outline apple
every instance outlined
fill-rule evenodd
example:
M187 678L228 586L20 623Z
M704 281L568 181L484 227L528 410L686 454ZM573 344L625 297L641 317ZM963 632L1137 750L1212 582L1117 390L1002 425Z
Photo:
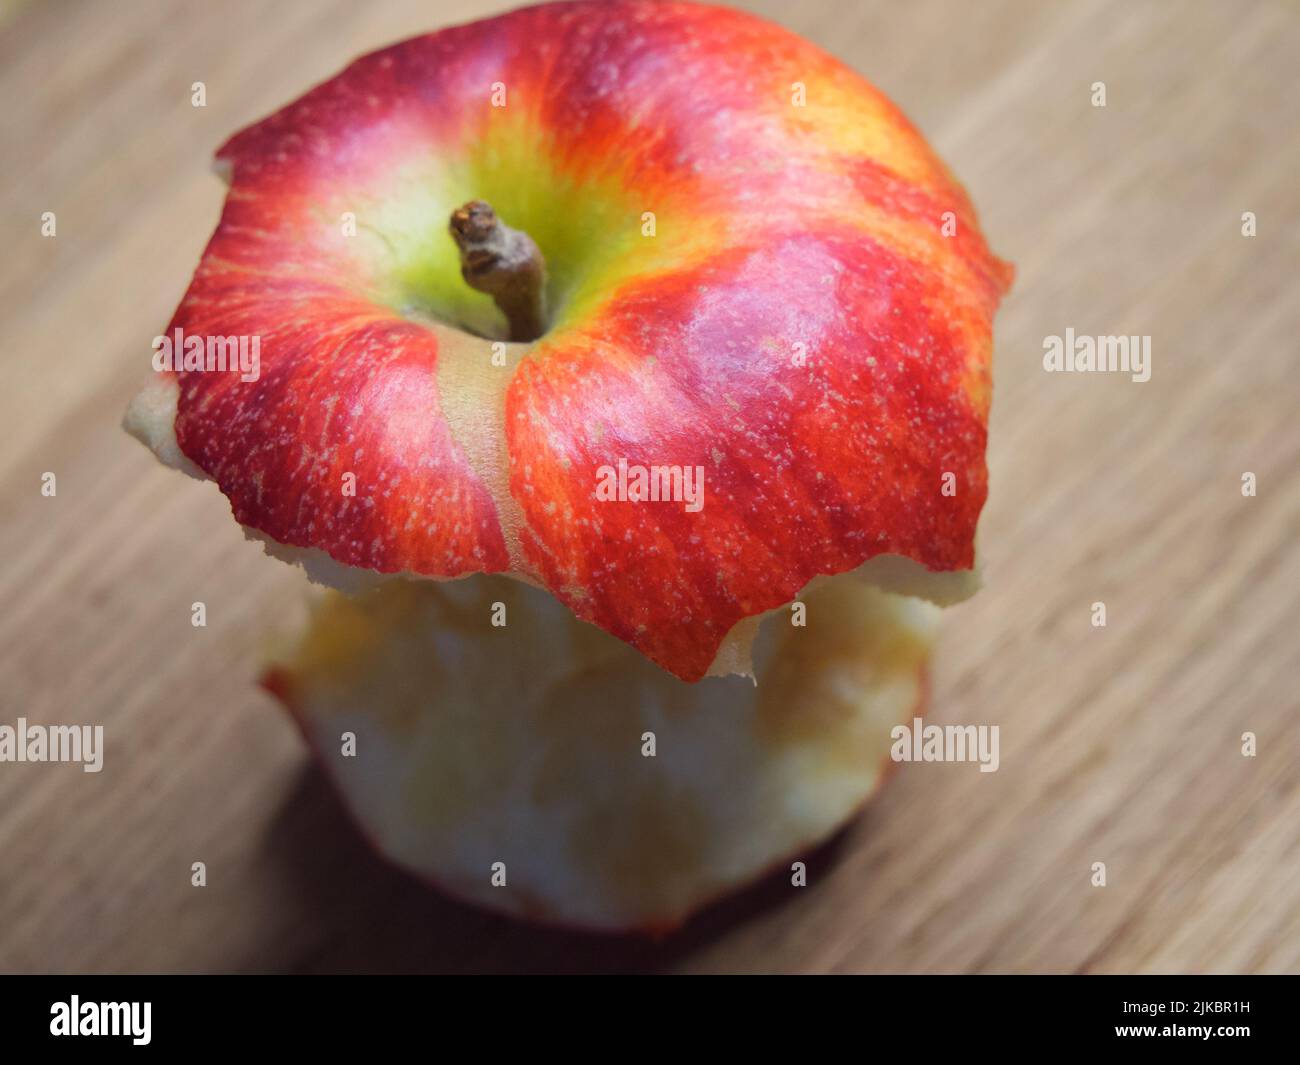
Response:
M992 318L1013 272L988 250L966 194L897 108L849 68L779 27L724 8L639 0L544 4L403 42L368 56L221 147L217 164L230 184L220 222L165 335L182 360L161 365L127 412L126 427L168 464L217 483L246 532L317 580L356 594L327 597L295 649L270 666L263 683L288 706L363 831L386 857L462 898L527 919L606 930L673 928L708 900L807 854L873 793L888 762L892 728L919 713L936 608L977 588L975 531L985 498Z
M230 186L220 221L167 333L260 340L260 375L164 368L131 406L125 424L166 462L217 482L243 527L319 579L350 589L385 575L440 579L499 573L533 584L684 681L747 669L755 617L789 602L815 577L853 572L891 590L947 603L973 591L976 523L985 498L992 317L1012 273L986 246L967 196L914 128L880 92L832 57L775 25L725 8L631 0L542 5L403 42L370 55L229 141L217 155ZM702 506L598 496L602 470L702 471ZM497 237L447 233L454 213L484 203L506 227Z
M615 638L578 620L551 595L500 575L457 582L391 581L363 596L325 598L300 642L267 670L263 683L287 705L365 837L388 859L461 899L529 921L610 932L672 930L702 905L774 869L798 883L797 867L869 797L890 765L891 729L922 711L925 663L939 608L879 591L862 582L820 581L805 600L807 627L773 617L755 644L756 684L737 676L682 683ZM496 603L507 625L492 630L486 622ZM804 870L812 884L821 869Z

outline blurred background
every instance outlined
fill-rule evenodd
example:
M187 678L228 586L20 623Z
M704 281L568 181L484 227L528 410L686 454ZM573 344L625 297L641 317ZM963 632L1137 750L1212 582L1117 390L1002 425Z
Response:
M1000 725L1001 770L983 775L969 765L905 764L859 820L812 858L803 892L780 877L718 906L660 943L533 930L447 902L371 856L314 769L288 719L253 683L265 635L298 614L306 580L244 540L218 490L163 469L117 425L219 215L224 189L208 167L217 144L378 45L512 7L484 2L5 2L0 5L0 354L5 370L0 392L0 722L102 722L108 737L104 772L0 763L0 971L641 970L849 972L1300 971L1300 427L1300 306L1300 137L1300 15L1290 2L1010 2L812 0L743 4L814 40L876 83L903 108L968 187L994 251L1018 264L1018 280L997 321L990 499L981 524L986 589L948 614L932 680L931 722ZM1065 332L1152 336L1152 380L1043 372L1043 339ZM208 628L189 628L192 601L208 602ZM207 889L189 886L193 861L207 862ZM58 496L41 496L42 472L57 472ZM57 212L57 238L41 237L43 212ZM206 83L207 107L191 107L191 83ZM1107 887L1092 887L1092 863L1106 862ZM1257 755L1242 756L1242 733L1256 734ZM1095 602L1106 603L1107 627L1092 626Z

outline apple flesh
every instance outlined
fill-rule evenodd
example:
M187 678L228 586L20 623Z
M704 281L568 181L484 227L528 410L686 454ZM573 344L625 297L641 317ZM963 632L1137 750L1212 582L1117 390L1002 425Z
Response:
M322 602L300 644L267 670L264 685L286 704L365 835L385 857L463 900L531 921L609 931L672 929L703 904L772 870L806 857L872 794L890 763L891 728L921 712L925 666L938 608L851 582L828 582L808 595L803 627L784 611L768 618L754 648L757 684L738 676L682 683L603 631L577 620L548 594L496 576L446 584L393 581L360 598L333 594Z

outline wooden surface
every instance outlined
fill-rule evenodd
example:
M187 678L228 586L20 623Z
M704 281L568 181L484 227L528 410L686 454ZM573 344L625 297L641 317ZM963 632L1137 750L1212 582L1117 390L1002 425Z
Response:
M207 162L220 140L378 44L497 9L488 3L10 3L0 34L0 349L1 355L0 722L103 723L106 769L0 764L0 971L159 970L1300 971L1300 498L1299 275L1300 13L1287 3L870 3L848 0L753 5L843 57L901 103L969 187L995 250L1018 263L1019 280L998 321L990 496L981 531L988 583L978 598L949 612L935 671L932 721L1000 725L1001 770L985 775L966 765L903 766L861 820L811 860L808 889L766 882L661 943L577 937L525 928L447 903L371 857L314 770L287 719L252 683L264 635L298 611L305 580L243 539L218 491L163 469L117 425L216 219L223 193ZM1153 379L1045 374L1043 337L1065 331L1152 336ZM192 601L208 603L208 628L189 626ZM192 861L207 862L207 889L190 887ZM57 212L57 238L40 237L41 212ZM207 82L208 107L190 107L194 80ZM42 472L57 472L58 496L40 496ZM1258 236L1241 235L1241 212L1256 212ZM1107 107L1090 106L1093 82L1107 83ZM1258 756L1242 757L1242 732L1258 735ZM1095 861L1107 863L1107 887L1090 886ZM1244 471L1258 475L1258 496L1242 497ZM1108 607L1104 630L1089 624L1095 601Z

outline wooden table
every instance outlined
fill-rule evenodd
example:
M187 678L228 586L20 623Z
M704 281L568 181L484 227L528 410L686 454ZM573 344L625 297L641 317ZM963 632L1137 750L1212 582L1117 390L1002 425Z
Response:
M86 775L73 766L0 765L0 971L233 970L1300 971L1300 485L1299 137L1300 13L1284 2L873 3L827 0L753 5L840 55L898 100L968 185L995 249L1018 264L1018 283L998 322L990 497L981 531L988 586L949 614L935 670L932 721L999 724L1002 768L905 765L862 819L812 860L807 891L766 882L660 943L577 937L526 928L448 903L372 858L313 769L291 724L252 682L262 640L300 610L305 579L243 539L218 491L162 469L117 424L217 217L223 193L207 162L220 140L376 45L497 8L478 2L9 3L0 32L0 351L2 355L0 722L102 722L108 735L105 772ZM1067 330L1152 337L1152 379L1044 373L1043 338ZM189 627L192 601L207 601L208 628ZM207 862L207 889L189 886L194 860ZM190 106L193 81L207 83L207 108ZM42 212L57 213L57 238L41 237ZM57 496L41 496L43 472L57 473ZM1107 626L1091 625L1093 602L1106 603ZM1242 496L1242 473L1257 475L1258 495ZM1242 236L1244 211L1256 214L1257 236ZM1107 863L1107 886L1090 884L1097 861ZM1256 757L1240 752L1245 731L1257 735ZM1090 102L1096 81L1106 82L1106 107Z

